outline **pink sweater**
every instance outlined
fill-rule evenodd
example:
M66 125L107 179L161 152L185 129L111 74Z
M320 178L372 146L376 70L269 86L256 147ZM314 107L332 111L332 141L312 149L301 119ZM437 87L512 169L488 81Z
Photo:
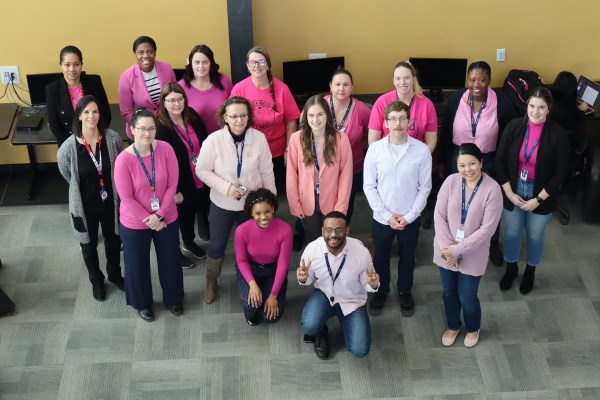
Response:
M283 283L287 276L289 263L291 256L293 237L290 225L278 218L273 218L271 224L265 229L260 228L254 220L250 220L238 226L235 232L234 245L235 249L236 261L241 273L248 283L254 280L249 261L251 261L261 264L268 264L277 263L275 280L270 294L277 297Z
M525 164L524 150L525 146L525 135L520 149L519 156L519 175L523 168L526 168L528 172L527 179L531 180L535 179L535 170L537 161L537 157L539 146L539 142L534 150L528 163ZM528 120L529 135L527 153L528 156L537 140L541 140L541 136L544 125L544 123L536 124Z
M479 276L485 274L489 253L489 242L502 216L503 200L500 185L486 174L470 205L464 227L465 238L457 243L455 239L456 231L460 228L462 196L462 177L458 174L453 174L446 179L439 191L434 214L435 229L433 262L440 267L452 270L441 257L443 247L450 245L454 257L462 257L458 271L466 275ZM467 203L473 191L466 187L465 197Z
M126 227L132 229L148 229L143 219L152 214L150 201L153 197L147 177L135 154L124 151L119 154L115 162L114 175L116 189L121 199L120 208L120 222ZM178 213L173 199L176 192L179 174L177 159L171 145L158 139L154 153L156 180L156 196L159 200L160 209L158 213L164 218L165 223L170 224L178 218ZM148 172L151 176L151 155L142 158Z
M215 86L206 90L199 90L192 86L188 87L182 79L178 82L182 87L188 98L188 105L196 111L200 115L201 119L205 126L208 134L220 129L216 119L216 112L223 102L228 99L233 86L230 80L226 75L221 73L220 76L220 81L223 85L225 90L221 90Z

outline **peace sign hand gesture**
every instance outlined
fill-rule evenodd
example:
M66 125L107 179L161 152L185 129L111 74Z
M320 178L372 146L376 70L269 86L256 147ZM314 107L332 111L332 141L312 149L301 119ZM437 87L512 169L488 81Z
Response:
M297 277L298 281L304 284L308 278L311 264L311 263L310 259L307 265L304 260L305 259L301 259L301 264L299 268L297 270Z
M376 272L373 264L372 262L369 266L365 268L365 272L367 275L367 282L373 289L377 289L378 286L380 282L380 280L379 276Z

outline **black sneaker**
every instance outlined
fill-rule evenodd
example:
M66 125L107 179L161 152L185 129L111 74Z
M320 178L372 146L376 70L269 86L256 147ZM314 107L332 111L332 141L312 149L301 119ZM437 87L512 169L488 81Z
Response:
M106 298L106 292L104 283L103 281L101 282L97 282L93 283L93 296L95 300L100 301L104 301Z
M183 269L190 269L195 267L195 264L191 261L186 258L180 250L180 257L182 268Z
M414 306L415 308L414 302L412 296L410 292L406 293L399 293L401 314L406 317L411 317L414 313Z
M498 241L492 241L490 242L490 246L489 253L490 253L489 257L493 264L500 267L504 264L503 254L500 248L499 243Z
M324 360L328 359L330 353L330 349L328 337L328 332L323 335L319 335L315 336L314 347L315 353L319 359Z
M197 260L202 259L206 257L206 253L203 249L198 246L193 242L189 244L184 244L182 245L182 249L183 251L191 254L194 258L199 259Z
M373 296L369 305L368 311L370 315L374 316L378 316L382 314L382 310L384 306L387 296L382 295L376 292Z
M112 279L108 279L109 281L110 282L117 286L121 291L125 291L125 285L124 278L120 275Z

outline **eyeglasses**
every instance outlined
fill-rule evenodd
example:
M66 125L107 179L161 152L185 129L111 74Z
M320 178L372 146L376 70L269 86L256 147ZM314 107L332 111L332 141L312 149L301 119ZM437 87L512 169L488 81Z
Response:
M233 120L244 120L248 118L249 116L248 114L232 115L228 115L226 114L227 117Z
M251 67L258 67L256 66L262 67L267 65L267 61L263 59L263 60L256 61L254 60L250 60L246 63Z
M406 117L394 117L386 119L386 121L393 123L404 122L408 121L408 118Z
M164 101L173 104L178 104L184 102L184 98L182 95L181 97L173 99L164 99Z
M141 126L143 127L133 127L137 130L143 134L148 133L146 132L153 134L156 132L156 128L155 126L147 127Z
M344 234L345 230L345 228L339 227L334 229L327 227L329 228L324 228L325 233L329 235L333 233L335 231L336 234L340 236Z

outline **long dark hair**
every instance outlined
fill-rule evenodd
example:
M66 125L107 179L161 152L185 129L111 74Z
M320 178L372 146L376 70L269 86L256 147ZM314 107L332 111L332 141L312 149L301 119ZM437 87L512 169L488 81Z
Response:
M78 137L82 138L82 121L79 120L79 118L86 107L92 102L96 104L98 108L99 114L99 118L97 126L100 133L104 134L107 128L100 105L94 96L90 95L86 95L81 98L77 103L72 127L72 132Z
M325 135L324 158L326 164L328 165L332 164L335 158L336 132L333 122L331 111L329 107L321 95L314 95L308 99L304 107L300 120L301 137L300 140L305 164L308 165L314 163L317 156L313 148L313 139L312 130L308 123L307 117L308 109L316 104L321 107L327 116L325 128Z
M192 58L196 53L200 53L204 55L208 58L210 62L209 77L211 83L220 90L222 91L226 90L221 82L221 75L219 72L220 65L215 62L214 55L213 51L207 45L201 44L193 47L188 57L188 61L183 75L183 79L187 88L191 87L191 81L194 80L194 75L192 63Z

